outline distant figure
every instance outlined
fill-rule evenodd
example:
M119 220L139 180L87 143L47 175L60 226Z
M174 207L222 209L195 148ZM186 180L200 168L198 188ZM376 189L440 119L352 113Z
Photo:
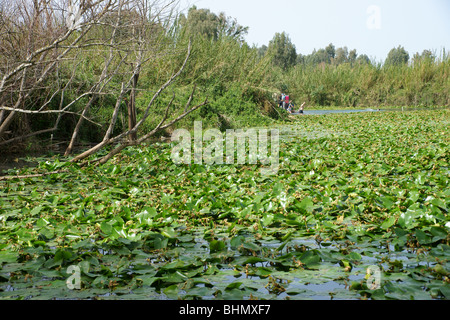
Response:
M294 113L295 111L295 106L292 100L289 104L288 111L290 114Z
M287 112L291 114L292 114L294 110L293 107L292 103L290 103L287 108Z
M290 99L289 95L286 95L285 98L285 109L287 110L289 107L290 103Z
M278 106L281 108L283 108L283 98L284 100L282 92L278 98Z
M304 114L304 110L306 103L305 101L301 106L298 112L298 113L303 114Z

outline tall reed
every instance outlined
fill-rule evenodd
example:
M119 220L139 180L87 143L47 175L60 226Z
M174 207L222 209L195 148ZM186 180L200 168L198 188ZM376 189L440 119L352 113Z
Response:
M425 59L401 66L386 66L371 64L356 64L352 66L348 63L337 65L321 64L316 66L306 65L298 65L286 73L280 73L277 79L279 87L284 84L291 96L295 99L308 101L311 105L348 107L393 106L448 106L450 102L450 58L446 55L445 58L434 61Z

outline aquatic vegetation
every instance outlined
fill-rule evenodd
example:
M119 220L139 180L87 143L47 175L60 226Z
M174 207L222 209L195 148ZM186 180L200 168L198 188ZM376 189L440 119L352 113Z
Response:
M143 148L130 148L105 165L80 167L57 158L42 160L37 168L21 169L20 175L65 169L63 173L0 182L0 297L4 299L246 299L450 299L450 220L448 213L450 207L449 168L450 146L448 109L435 111L346 114L300 117L297 122L279 126L282 139L280 145L280 168L276 176L261 176L258 165L175 165L170 157L172 144L153 144Z

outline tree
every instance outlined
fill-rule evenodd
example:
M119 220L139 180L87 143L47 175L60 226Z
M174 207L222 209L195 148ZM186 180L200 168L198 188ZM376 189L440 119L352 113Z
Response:
M218 17L219 19L219 25L218 30L219 36L225 36L241 42L245 42L243 37L248 34L249 27L245 27L240 25L235 18L229 17L224 14L226 13L221 12Z
M260 57L264 57L266 54L268 50L268 47L266 45L262 45L261 47L257 49L258 51L259 58Z
M352 66L354 64L356 60L358 55L357 56L357 52L356 49L354 49L349 52L349 54L348 59Z
M331 42L325 49L326 54L327 52L328 58L329 63L334 59L336 55L336 51L335 47Z
M276 33L274 37L270 42L268 48L268 52L273 55L273 64L285 70L287 70L292 67L296 64L297 55L295 45L291 41L288 35L284 32L282 33Z
M369 58L366 54L362 54L357 57L356 62L358 64L371 64L371 62Z
M7 145L34 135L56 131L63 116L69 115L78 118L66 155L70 154L79 132L86 122L95 123L90 117L90 111L105 96L113 103L110 109L110 119L102 140L89 150L73 158L74 163L83 160L108 146L112 146L111 152L96 161L104 164L126 147L141 144L159 132L173 125L208 102L191 107L195 90L195 85L183 111L171 111L173 99L168 104L154 128L138 136L138 132L149 117L155 102L183 71L191 54L191 44L186 48L165 49L161 44L164 39L164 28L159 27L170 20L174 0L100 0L96 2L85 0L56 0L52 1L24 0L9 0L8 6L0 8L2 21L0 43L6 46L6 50L0 50L0 145ZM134 101L136 93L139 88L140 72L153 60L170 54L170 50L185 51L185 56L168 80L159 87L148 101L141 114L137 118ZM6 130L19 115L28 115L34 118L45 115L52 115L56 117L48 128L24 134L19 131L12 138ZM125 102L128 110L128 127L117 130L116 124L121 107ZM89 78L79 69L85 65L90 71ZM69 8L69 13L62 15L58 8ZM17 50L10 50L15 45Z
M187 33L194 35L202 35L211 40L211 39L216 41L221 37L226 36L242 42L244 41L244 37L248 32L248 27L244 27L238 24L237 20L226 16L223 12L217 15L208 9L198 9L195 5L189 9L187 17L182 14L180 17L180 24Z
M305 65L306 61L306 56L300 53L297 55L296 64Z
M436 56L432 51L428 50L424 50L421 55L418 52L414 55L413 60L414 64L417 64L421 62L429 62L434 63L436 59Z
M401 46L392 49L389 53L385 62L385 65L389 66L392 65L398 66L402 65L407 64L410 58L409 53Z
M330 61L330 57L326 50L324 49L320 49L317 51L314 50L309 60L313 65L321 64L322 63L328 64L332 61Z
M336 54L335 59L334 61L336 65L342 64L348 62L348 48L346 47L342 47L344 48L339 48L336 50Z

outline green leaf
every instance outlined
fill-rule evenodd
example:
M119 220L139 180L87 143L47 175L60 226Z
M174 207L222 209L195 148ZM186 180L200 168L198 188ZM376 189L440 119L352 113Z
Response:
M351 263L347 260L341 260L339 263L341 266L345 268L347 272L350 272L351 271L353 267Z
M398 224L403 228L408 229L412 229L418 225L418 221L417 223L416 218L424 212L420 209L408 209L406 213L402 213L399 218L398 220Z
M392 208L394 204L394 200L393 202L392 198L384 196L385 197L381 197L378 199L381 203L381 206L384 208L388 209L388 210Z
M413 191L409 191L409 195L408 199L412 201L413 203L417 202L417 201L420 197L420 192L416 190L411 190Z
M433 199L430 203L437 207L438 207L447 212L448 212L448 209L444 202L440 199Z
M30 212L31 215L33 216L37 215L41 212L42 208L42 206L36 206L38 207L34 207Z
M234 289L239 289L243 283L238 281L237 282L233 282L226 286L225 290L228 291L230 291Z
M353 261L360 261L362 260L362 256L358 253L353 251L349 253L348 258Z
M186 266L187 264L183 261L179 259L178 259L174 261L166 264L162 267L165 271L166 270L180 269Z
M237 249L240 246L245 242L245 237L243 236L236 236L230 240L230 245L233 249Z
M161 237L160 239L159 237L154 239L153 244L155 249L158 250L167 248L169 239Z
M311 251L306 251L300 258L301 262L305 264L307 268L313 268L317 266L321 260L320 256L315 253L317 252Z
M41 218L36 221L36 226L39 227L43 227L48 225L49 223L49 221L43 218Z
M265 262L266 260L259 257L249 257L251 258L247 258L243 263L243 265L247 265L248 264L252 265L258 263Z
M169 298L173 299L177 299L179 295L179 289L177 285L171 285L163 290L164 294L166 294Z
M256 271L256 275L261 277L265 278L269 276L273 273L273 270L271 268L263 267L258 267Z
M107 235L111 235L113 231L113 227L108 223L106 222L102 222L100 226L100 230L103 232Z
M12 263L16 262L18 258L18 254L16 252L0 251L0 267L2 263Z
M450 300L450 286L448 285L444 285L439 288L440 292L444 295L447 300Z
M165 237L170 239L174 239L176 238L178 234L177 233L173 228L167 227L161 230L161 234Z
M300 203L296 204L296 206L302 213L306 213L308 214L312 213L314 208L314 204L311 198L309 197L305 197Z
M382 223L380 227L384 230L386 230L390 228L395 224L397 219L395 218L397 217L392 216L391 217L387 219Z
M262 249L257 245L253 243L249 242L245 242L243 245L244 248L247 249L254 251L258 251Z
M65 260L67 260L66 261L71 259L73 255L69 250L65 250L59 249L55 254L54 258L54 262L60 263L61 262Z
M270 226L273 222L274 218L274 215L272 214L267 214L262 218L261 222L262 221L263 226L268 227L266 226Z
M44 227L39 230L40 236L44 237L47 240L53 239L55 236L55 232L52 230L48 228Z
M433 226L430 228L430 232L432 236L433 235L432 241L435 242L442 240L447 239L449 233L445 228Z
M415 233L415 235L418 241L421 245L426 245L432 243L432 238L424 232L420 230L417 230Z

